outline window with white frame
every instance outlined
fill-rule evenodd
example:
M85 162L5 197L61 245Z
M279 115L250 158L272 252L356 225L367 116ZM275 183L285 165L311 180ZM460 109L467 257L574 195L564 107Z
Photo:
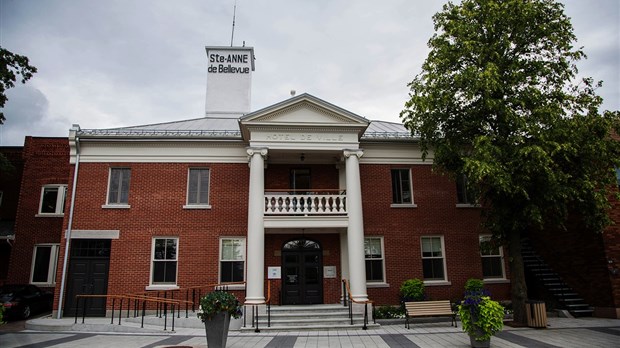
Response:
M375 282L385 282L384 271L384 260L383 237L366 237L364 240L365 262L366 274L366 281L370 283Z
M32 262L30 282L33 284L52 286L55 284L55 280L58 256L59 244L38 244L34 246Z
M209 205L209 179L210 173L209 169L205 168L190 168L189 171L188 178L187 201L187 205Z
M481 235L479 238L480 252L482 263L483 279L504 279L505 277L502 247L495 242L490 235Z
M245 259L245 238L220 238L220 283L239 282L244 281Z
M109 181L108 195L108 199L107 204L112 205L128 205L129 186L130 182L131 168L110 168Z
M413 200L411 180L410 169L391 169L392 189L392 204L413 204Z
M151 284L155 285L164 284L176 284L177 280L178 241L178 237L157 237L153 239L153 243L151 279Z
M445 263L444 253L443 236L431 236L427 237L421 237L423 272L424 281L442 281L446 280Z
M64 209L66 197L67 185L57 185L46 185L42 187L42 190L39 208L39 214L46 215L61 215L64 213Z
M617 182L618 187L620 188L620 168L616 168L615 170L616 174Z

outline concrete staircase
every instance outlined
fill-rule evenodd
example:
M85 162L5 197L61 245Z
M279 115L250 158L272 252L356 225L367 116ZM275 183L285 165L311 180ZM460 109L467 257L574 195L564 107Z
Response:
M266 331L291 331L322 330L363 329L363 313L353 313L353 324L352 326L348 307L336 304L330 304L328 305L306 305L284 306L271 306L271 316L270 325L268 328L268 319L263 307L259 316L259 321L258 325L261 332ZM246 319L246 327L241 327L241 331L254 331L255 329L252 325L251 311ZM373 323L372 318L371 308L369 308L367 329L376 329L381 325Z
M537 253L531 245L527 238L522 241L522 253L524 265L526 272L530 272L539 283L545 288L547 292L553 296L564 309L568 310L573 316L578 317L591 316L593 310L578 293L574 290L566 283L562 279L559 274L552 269Z

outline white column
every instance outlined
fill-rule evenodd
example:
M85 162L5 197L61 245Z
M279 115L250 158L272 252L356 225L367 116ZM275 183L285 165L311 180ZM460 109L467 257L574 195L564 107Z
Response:
M364 250L364 232L362 203L361 186L359 168L359 159L363 154L363 150L344 150L344 155L346 159L346 179L347 199L346 203L348 212L349 223L348 224L347 235L349 263L349 279L351 294L354 300L360 301L364 301L368 299L366 284L365 257Z
M264 303L265 299L264 294L264 156L266 156L268 151L266 148L248 148L247 152L249 156L250 166L250 176L248 206L248 225L247 254L246 263L247 267L246 292L246 304L255 304Z

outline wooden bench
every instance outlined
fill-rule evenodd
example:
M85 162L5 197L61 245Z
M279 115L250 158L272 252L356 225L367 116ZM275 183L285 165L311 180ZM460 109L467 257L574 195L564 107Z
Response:
M457 327L456 318L456 313L452 311L450 300L442 300L440 301L429 301L409 302L405 302L406 320L406 328L409 329L409 319L417 317L435 317L448 316L452 318L451 326Z

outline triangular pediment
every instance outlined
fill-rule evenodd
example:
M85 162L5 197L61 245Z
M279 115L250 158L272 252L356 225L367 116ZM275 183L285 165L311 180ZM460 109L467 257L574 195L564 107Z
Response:
M303 124L310 125L320 125L324 126L335 125L353 125L366 126L370 123L367 119L308 94L303 94L246 115L240 119L241 124L253 124L264 123L262 124L299 125Z
M340 129L349 133L356 133L361 136L362 132L369 126L370 121L365 118L318 98L308 94L302 94L270 106L256 111L241 117L239 121L241 130L244 138L249 139L252 129L271 129L275 130L280 129Z

